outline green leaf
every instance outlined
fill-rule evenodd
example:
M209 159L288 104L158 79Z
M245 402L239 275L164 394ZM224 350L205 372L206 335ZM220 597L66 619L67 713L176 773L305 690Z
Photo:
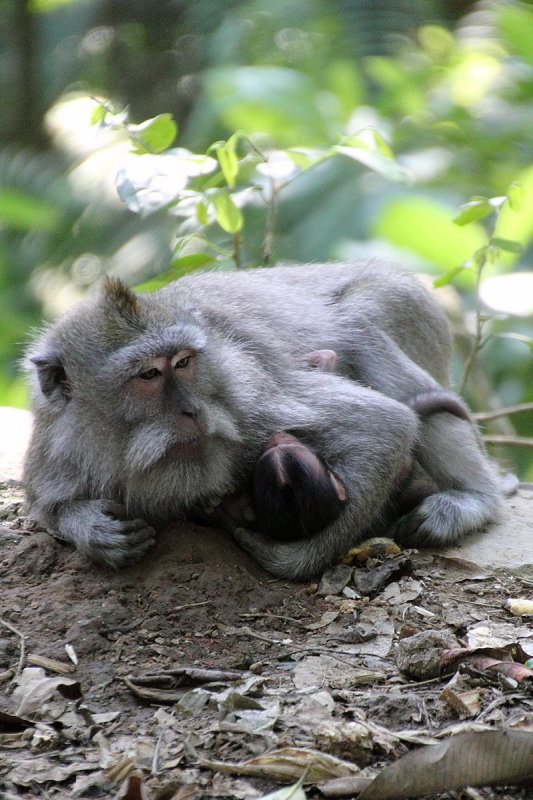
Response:
M29 0L28 9L30 12L41 13L46 13L65 5L71 5L78 0Z
M450 284L454 278L464 270L469 268L467 264L462 264L455 267L448 271L443 275L439 278L433 281L433 285L436 289Z
M305 170L315 165L329 157L331 157L332 153L328 151L304 148L291 148L284 151L289 159L301 170Z
M533 339L525 335L511 332L503 333L493 334L494 338L498 338L514 340L518 341L524 344L529 347L529 349L533 351Z
M490 260L494 251L489 252L490 248L488 244L476 250L472 256L472 260L475 265L478 269L482 268L486 262Z
M386 178L393 181L407 182L409 178L409 173L394 160L391 158L384 156L379 151L372 151L366 146L357 147L351 146L337 145L332 148L335 152L355 160Z
M500 249L490 243L485 248L485 255L484 262L492 265L497 264L500 256ZM481 267L485 264L480 261L478 262Z
M231 187L235 186L237 176L239 169L239 162L236 150L239 134L233 134L228 140L218 147L216 152L221 169L227 184Z
M205 253L197 253L173 259L170 268L158 276L135 287L137 292L152 292L156 291L182 276L213 263L213 257Z
M453 51L455 44L453 35L447 30L440 26L429 24L421 27L418 31L418 37L422 46L431 57L439 61L447 58Z
M177 258L173 258L171 264L172 269L178 269L182 271L193 271L202 267L206 266L214 261L213 256L207 253L201 252L182 256Z
M344 119L349 120L354 110L364 102L366 92L364 82L360 72L360 64L353 60L347 58L340 60L333 60L329 62L325 70L324 79L327 87L339 102Z
M207 205L204 200L199 200L196 206L196 214L199 224L204 226L209 223L208 210Z
M499 213L494 233L499 237L520 242L526 248L533 239L533 166L529 166L524 170L520 172L514 185L518 187L513 194L509 191L509 202L505 204ZM510 266L516 260L516 256L507 252L503 257L504 263ZM515 203L518 194L518 204Z
M100 103L94 107L90 115L90 125L96 125L101 123L105 119L107 112L105 105Z
M128 130L133 142L136 152L143 153L160 153L167 149L173 142L176 137L178 129L177 125L170 114L163 113L138 125L129 125Z
M268 134L276 146L314 146L318 144L326 144L329 140L332 127L342 124L342 120L332 115L332 106L324 103L312 80L297 70L281 67L263 66L221 67L209 70L204 75L205 90L218 118L228 129L241 131L249 137L261 132Z
M444 270L453 269L469 259L474 251L486 242L486 236L481 227L475 224L467 227L458 227L451 222L450 207L432 200L426 195L417 197L410 192L409 196L392 198L384 207L382 213L375 218L372 230L373 234L384 238L396 246L408 249L435 266L439 274Z
M345 146L377 152L387 158L394 159L394 154L390 146L380 132L375 128L366 128L361 130L358 134L343 138L340 143L340 146Z
M507 194L510 206L513 211L518 211L521 209L524 197L524 188L522 183L518 181L514 181L510 186Z
M494 209L487 198L473 198L467 203L463 204L460 208L459 214L453 218L453 221L456 225L463 226L471 222L480 220L494 212Z
M515 240L511 240L498 237L495 237L490 240L491 245L507 252L516 253L521 253L523 249L521 244Z
M25 193L17 189L5 188L0 191L0 221L7 226L17 230L29 231L34 229L43 230L53 230L60 221L61 215L57 209L51 206L49 202Z
M239 208L236 206L231 197L227 192L221 190L211 195L209 199L214 208L216 220L220 227L228 233L234 234L240 231L243 226L243 216Z
M513 54L517 54L527 61L529 64L533 64L533 50L531 44L533 40L533 9L526 6L524 2L519 5L512 5L503 3L497 10L497 18L501 32L505 41L509 47Z

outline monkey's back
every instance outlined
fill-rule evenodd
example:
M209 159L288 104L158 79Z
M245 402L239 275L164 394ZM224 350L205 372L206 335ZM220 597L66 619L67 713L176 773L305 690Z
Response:
M167 305L194 307L209 316L216 312L218 325L224 319L228 330L238 330L240 335L254 327L271 336L272 341L283 338L294 354L325 348L341 350L354 326L378 328L392 338L411 359L425 369L441 384L448 385L451 339L448 321L440 306L414 275L393 265L376 260L351 263L334 263L287 266L237 271L208 271L183 277L158 292L155 298Z

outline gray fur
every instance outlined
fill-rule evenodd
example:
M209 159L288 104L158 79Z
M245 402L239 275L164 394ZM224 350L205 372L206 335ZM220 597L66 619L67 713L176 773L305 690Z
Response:
M450 336L444 313L414 277L380 261L196 274L179 280L153 295L133 295L115 281L50 327L28 351L33 377L34 432L26 460L25 479L31 514L91 557L117 568L139 558L154 542L154 525L173 519L245 483L270 434L289 430L315 449L346 487L348 498L339 519L309 540L281 544L259 534L240 531L238 539L271 573L301 580L320 573L365 534L380 533L397 524L399 536L410 543L447 544L484 525L496 516L501 498L496 473L484 455L471 422L446 412L419 419L403 398L449 386ZM173 356L185 348L195 352L195 377L188 383L171 378L161 398L143 399L131 390L132 378L159 356ZM394 496L416 447L417 459L435 491L399 520L394 517ZM296 366L302 353L331 349L337 354L336 375Z

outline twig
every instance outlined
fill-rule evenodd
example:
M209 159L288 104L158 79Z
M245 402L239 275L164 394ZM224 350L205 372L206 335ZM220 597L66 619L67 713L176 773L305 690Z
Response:
M306 629L308 624L303 622L302 621L292 617L268 613L260 612L256 612L252 613L243 613L238 615L243 618L262 619L275 619L294 624Z
M236 269L242 269L242 262L241 249L242 239L241 232L237 231L233 236L233 255L235 263Z
M462 395L475 361L486 340L483 339L483 330L484 322L482 314L480 288L483 269L486 263L486 259L484 255L482 260L477 260L475 295L475 332L470 351L464 364L462 378L458 390L458 394Z
M0 624L1 624L12 632L19 637L20 643L20 654L19 663L16 672L17 677L22 671L25 660L25 635L20 631L8 622L2 618L0 618Z
M277 209L278 193L281 187L277 185L275 180L271 177L271 190L270 197L267 203L266 225L262 248L263 252L263 266L271 266L272 258L274 236L277 217Z
M483 442L489 444L506 446L507 445L521 447L533 447L533 438L515 436L495 435L487 435L482 437Z
M533 411L533 403L523 403L515 405L487 411L475 412L472 416L477 421L487 421L523 412Z
M162 729L160 732L156 742L153 754L151 769L151 776L157 776L159 771L158 768L159 755L162 741L165 733L165 729Z
M204 601L194 602L181 605L174 608L167 616L169 618L173 618L182 611L187 609L205 605L210 603L210 600L206 600Z

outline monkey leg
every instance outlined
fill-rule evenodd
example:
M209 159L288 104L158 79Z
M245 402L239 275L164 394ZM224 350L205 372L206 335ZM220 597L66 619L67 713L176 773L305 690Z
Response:
M413 546L444 546L457 542L470 532L484 528L487 523L497 518L502 503L502 493L497 472L483 452L475 426L471 423L448 413L434 415L423 421L415 456L435 486L435 490L398 521L395 532L396 538L406 544Z
M350 341L338 350L338 371L388 396L403 402L405 398L432 391L442 389L436 378L411 358L388 333L368 324L363 325L350 336ZM436 362L441 360L437 356L438 348L436 344ZM440 373L444 371L440 366L436 371Z
M130 565L138 561L155 542L155 530L140 519L128 519L126 509L120 504L113 501L99 500L76 501L67 505L58 513L56 524L50 527L55 528L62 539L74 544L81 553L93 560L116 569Z
M344 352L344 366L355 379L362 380L381 392L411 405L423 417L415 455L427 477L426 497L399 521L396 531L397 538L409 545L441 546L458 541L470 531L479 530L498 516L502 495L498 477L495 470L483 451L476 428L469 418L468 410L461 400L438 383L435 376L444 380L443 355L432 335L426 345L434 348L436 366L431 374L414 362L390 335L378 329L364 325ZM433 483L434 491L429 490Z

